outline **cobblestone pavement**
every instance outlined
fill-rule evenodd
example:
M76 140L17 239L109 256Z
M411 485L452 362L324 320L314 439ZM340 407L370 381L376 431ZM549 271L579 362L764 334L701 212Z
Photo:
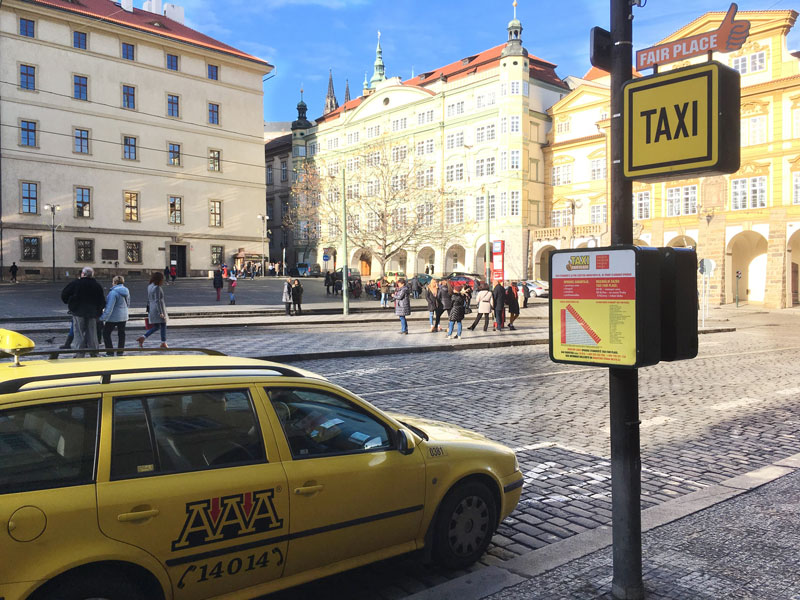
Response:
M691 600L750 599L797 600L800 595L800 556L796 551L800 543L800 505L796 500L800 482L800 472L795 472L760 488L644 534L642 542L644 587L648 600ZM487 600L550 600L556 598L569 598L573 600L611 600L612 556L610 547L550 571L540 576L488 597Z
M527 482L519 508L501 525L482 564L492 565L611 521L607 370L555 364L549 360L546 346L517 347L296 362L298 366L319 372L386 410L449 421L474 429L516 449ZM642 508L646 508L752 470L797 452L800 430L800 373L798 369L800 316L792 311L735 313L729 310L714 313L717 321L729 318L738 331L700 336L700 355L696 360L659 364L639 371L642 459ZM396 335L392 324L350 324L346 325L170 330L170 344L221 346L231 354L256 355L305 351L309 348L366 348L410 344L443 334ZM414 555L392 559L274 595L269 600L301 600L338 590L341 598L397 599L460 575L421 565ZM521 330L514 335L537 335L533 330Z

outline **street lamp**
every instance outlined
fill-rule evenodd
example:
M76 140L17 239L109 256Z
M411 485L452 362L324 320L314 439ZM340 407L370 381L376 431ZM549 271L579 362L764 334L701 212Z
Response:
M348 295L349 273L347 245L347 224L346 201L346 179L345 168L342 164L342 174L340 196L341 194L342 246L342 254L343 258L342 265L342 288L343 310L343 315L349 315L349 299ZM332 181L335 182L335 175L330 175Z
M45 210L49 210L51 213L51 222L52 244L52 280L55 281L56 279L56 269L55 265L56 261L55 254L55 234L57 227L55 223L55 215L57 211L60 211L60 205L56 204L46 204L44 207Z
M269 216L267 215L258 214L257 216L260 221L262 221L261 242L262 246L261 261L262 270L261 268L261 276L265 276L266 273L265 268L265 241L267 237L268 226Z

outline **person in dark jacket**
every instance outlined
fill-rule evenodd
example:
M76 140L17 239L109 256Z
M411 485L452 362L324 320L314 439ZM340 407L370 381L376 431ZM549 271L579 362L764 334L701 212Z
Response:
M453 291L452 282L445 280L441 280L439 283L439 290L438 295L440 308L438 309L435 322L435 327L441 332L440 323L440 319L443 312L447 312L449 320L449 313L452 305L452 301L451 299Z
M293 307L295 315L302 315L302 310L301 303L302 305L303 288L298 278L293 281L291 292Z
M330 273L329 271L326 271L324 279L324 285L326 289L326 295L331 295L331 289L333 286L333 278Z
M424 298L428 306L430 327L430 332L434 332L438 329L435 323L438 323L438 317L435 315L441 315L441 306L438 297L438 283L434 278L429 283L425 288L424 293Z
M521 282L521 286L523 297L523 308L528 308L528 301L530 297L530 290L526 282Z
M283 285L282 296L282 301L285 307L285 312L287 316L291 316L292 296L292 279L287 277Z
M505 294L505 301L509 314L509 319L508 326L509 330L516 330L513 324L520 312L516 283L512 282L506 287Z
M219 267L214 270L213 277L213 286L216 291L216 300L219 302L221 298L221 291L224 286L224 284L222 271Z
M400 278L397 281L397 288L394 294L395 306L395 314L400 318L401 326L400 334L408 334L407 316L411 315L410 302L410 293L405 280L406 279Z
M462 324L465 314L465 301L466 303L465 290L466 286L457 292L454 291L451 296L451 308L449 312L449 321L447 337L448 339L452 336L454 324L457 324L457 332L454 339L458 339L462 337Z
M68 305L69 311L72 315L76 349L90 348L96 350L98 346L98 331L97 327L98 319L103 312L106 302L102 286L93 277L94 273L92 267L84 267L79 278L69 283L62 291L61 296L62 302ZM75 357L82 358L86 355L80 351Z
M502 331L504 323L505 291L501 281L497 280L492 292L493 298L493 303L495 322L494 330Z

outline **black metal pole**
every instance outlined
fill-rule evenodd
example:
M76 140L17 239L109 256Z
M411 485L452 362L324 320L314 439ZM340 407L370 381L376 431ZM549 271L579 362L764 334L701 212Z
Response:
M613 597L618 600L641 600L644 596L642 576L640 494L641 496L641 474L638 397L638 371L633 369L609 368L611 458L612 483ZM611 37L612 41L610 90L611 128L611 245L631 244L633 240L632 228L633 222L632 184L623 177L623 98L622 85L631 78L632 62L632 3L628 0L611 0Z

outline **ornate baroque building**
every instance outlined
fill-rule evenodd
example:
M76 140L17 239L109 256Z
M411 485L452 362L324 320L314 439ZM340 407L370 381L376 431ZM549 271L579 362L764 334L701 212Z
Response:
M117 273L143 276L172 262L180 274L201 275L223 260L232 263L237 255L261 253L261 234L256 215L264 210L262 77L272 69L271 65L182 25L183 9L154 0L145 3L149 11L133 8L131 0L116 3L109 0L6 0L0 10L0 68L3 74L0 113L3 127L0 220L0 267L6 268L15 260L23 278L73 277L82 266L92 266L102 275Z
M379 39L372 78L365 78L362 95L324 113L314 125L293 130L294 159L312 163L322 177L334 176L344 170L353 177L370 159L363 154L378 143L391 150L392 160L414 160L423 165L423 173L413 180L396 185L416 185L438 190L439 204L435 207L449 227L462 228L464 234L456 243L412 240L386 264L386 270L399 270L411 275L431 267L436 274L457 270L483 273L486 241L505 241L505 273L507 278L521 278L531 274L530 232L546 225L550 214L545 208L544 158L542 150L551 122L545 111L569 91L555 73L555 65L529 54L522 44L522 24L515 18L508 25L508 42L402 81L397 77L387 77ZM360 269L363 276L378 276L380 268L374 256L375 248L354 246L350 243L347 260L350 267ZM320 238L334 241L320 244L306 262L323 264L323 251L332 252L336 237L336 215L319 214ZM347 196L371 194L369 183L347 187ZM370 215L360 215L362 224ZM332 107L335 101L331 99L325 105Z
M633 190L634 240L640 245L696 247L699 258L711 258L717 265L710 279L711 303L734 303L738 291L739 299L772 307L788 307L798 303L798 272L800 258L800 54L788 52L786 38L799 13L792 10L738 12L737 19L751 21L750 37L741 50L731 53L714 53L713 59L736 69L741 75L741 168L735 174L655 183L635 182ZM546 209L549 214L549 225L532 231L532 248L536 277L547 278L548 255L555 249L609 244L607 163L608 159L609 76L593 68L582 80L573 80L571 92L548 110L554 125L544 152L547 169ZM725 13L711 11L659 42L665 43L718 28ZM666 66L671 69L689 65L689 61ZM690 62L703 62L703 57Z

